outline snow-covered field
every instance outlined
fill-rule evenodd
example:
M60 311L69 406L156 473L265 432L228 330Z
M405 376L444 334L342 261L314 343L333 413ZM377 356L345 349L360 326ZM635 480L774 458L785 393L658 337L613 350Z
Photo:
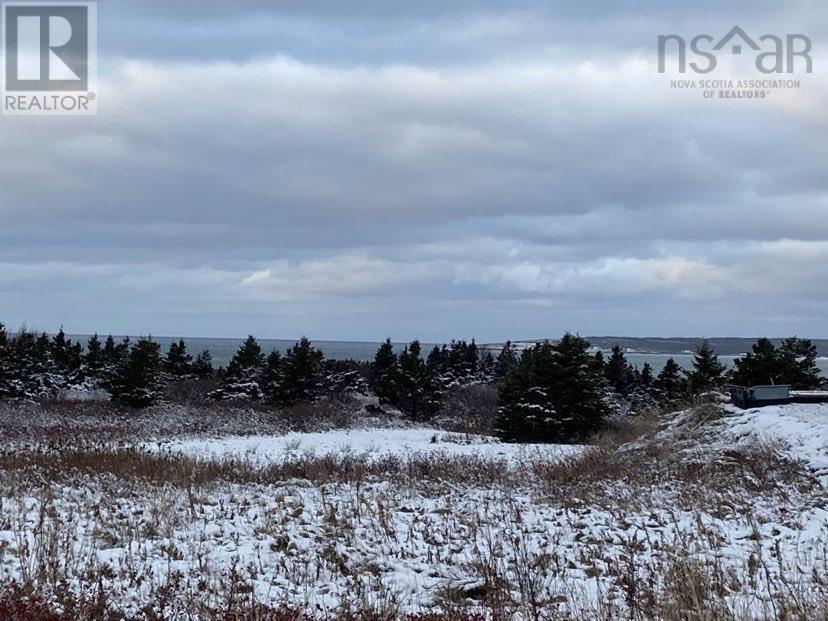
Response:
M790 405L772 406L743 410L730 406L725 409L728 415L727 425L729 434L733 437L749 441L756 438L780 441L786 444L791 455L808 463L811 468L824 485L828 486L828 404L788 404Z
M97 618L91 612L100 602L138 618L219 618L260 605L300 607L324 619L368 610L389 621L401 613L441 612L456 620L463 611L482 611L518 619L559 618L824 618L828 608L828 498L824 473L828 417L826 406L786 406L752 411L703 409L681 413L645 438L627 445L602 447L519 447L433 429L370 429L275 436L182 437L135 445L102 443L82 449L50 446L3 449L0 476L0 582L34 585L59 609L73 603L76 618Z
M582 451L584 447L557 445L526 445L504 444L489 436L449 433L444 430L425 428L404 428L400 429L371 428L312 433L291 433L280 436L229 436L214 438L195 438L165 439L157 442L143 444L147 449L164 451L204 459L239 458L262 464L285 461L299 457L316 457L333 454L361 457L369 461L390 455L403 457L436 455L441 456L471 456L489 459L501 459L512 462L540 457L551 459L573 456Z

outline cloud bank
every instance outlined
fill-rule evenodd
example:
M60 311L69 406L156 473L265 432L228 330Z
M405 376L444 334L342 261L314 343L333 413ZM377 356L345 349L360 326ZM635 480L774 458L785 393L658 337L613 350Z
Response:
M515 5L505 12L495 4L417 4L393 11L387 3L336 3L336 10L312 3L174 4L113 2L101 16L101 96L96 118L0 118L4 156L0 165L0 320L38 327L179 335L236 336L252 331L263 336L356 339L477 337L484 340L554 336L564 330L635 335L807 335L826 338L828 274L828 146L825 9L809 3L752 4L747 28L804 31L814 40L815 73L802 77L801 88L758 101L705 101L695 92L672 89L656 68L655 45L657 34L699 27L724 32L740 18L706 4L666 11L657 3L636 3L635 11L611 4Z

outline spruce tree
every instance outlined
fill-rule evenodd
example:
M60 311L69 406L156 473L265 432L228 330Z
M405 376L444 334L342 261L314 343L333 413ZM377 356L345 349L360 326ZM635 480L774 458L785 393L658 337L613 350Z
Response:
M324 354L313 346L308 338L302 337L299 342L288 350L281 364L281 396L277 399L280 404L287 405L314 400L321 392L322 386Z
M557 442L564 443L580 441L603 426L608 411L602 388L604 380L595 369L594 360L588 353L589 343L581 337L567 334L554 346L547 340L524 352L517 367L501 385L496 426L501 439L508 442Z
M198 378L204 380L212 377L215 372L213 366L212 356L209 350L206 349L199 353L193 363L192 370L193 374Z
M644 390L648 392L651 392L654 386L654 379L652 366L648 362L644 362L641 373L639 377L639 382Z
M748 386L771 384L788 384L795 390L808 390L818 388L821 382L819 369L816 365L817 349L809 340L793 337L783 340L778 349L768 338L759 339L753 346L751 351L742 358L735 361L735 369L732 376L733 382L739 385Z
M675 362L673 358L669 358L656 379L655 386L661 403L665 405L680 399L684 393L684 380L682 377L681 367Z
M279 351L273 350L267 358L260 382L264 399L268 403L274 405L279 405L283 403L283 388L282 357Z
M612 348L611 355L605 366L605 375L612 388L619 394L625 397L629 395L634 386L634 373L632 368L628 363L622 349L617 345Z
M780 355L783 368L783 375L785 382L791 385L793 390L812 390L820 387L823 380L819 369L816 364L818 353L817 348L810 340L791 337L782 341L780 348Z
M518 357L515 349L510 341L507 341L502 348L496 359L495 366L495 377L497 381L503 381L514 372L518 365Z
M426 364L422 358L421 344L416 339L408 345L399 357L398 371L397 396L395 405L413 420L418 421L426 420L435 412L438 402L435 393L434 379L430 374Z
M0 321L0 399L4 399L11 398L14 394L12 384L13 380L12 369L12 361L9 340L5 325Z
M329 398L337 399L347 395L362 395L366 396L370 394L370 389L366 378L370 373L370 365L352 360L325 360L323 376L323 394Z
M160 346L150 338L140 338L123 359L114 378L111 383L112 400L129 405L134 408L145 408L161 399L161 365Z
M260 346L251 334L240 347L228 366L220 388L210 395L215 399L231 400L236 399L259 400L262 395L259 383L260 377L265 364L265 359Z
M651 365L645 362L640 372L638 368L634 368L633 377L633 382L629 390L627 398L629 402L631 412L636 413L655 407L657 394Z
M735 360L735 366L732 376L732 380L735 384L747 387L758 385L764 385L786 383L782 373L783 369L780 353L768 338L761 338L752 346L752 350L743 357Z
M104 378L105 361L103 347L97 334L94 335L88 339L86 350L82 358L82 374L84 378L94 383L99 382Z
M480 361L478 375L480 380L485 383L491 383L495 378L495 368L496 364L494 356L490 351L485 351L480 358Z
M374 392L382 404L392 404L396 401L397 393L398 360L391 340L387 339L377 350L371 371L372 376L371 381Z
M719 361L717 356L707 340L705 338L698 348L694 357L693 366L693 371L688 374L688 382L690 390L693 394L698 394L719 388L723 384L726 368Z
M176 380L185 379L193 375L193 361L192 357L187 351L187 345L183 339L179 339L179 341L170 343L168 351L162 365L165 372L170 378Z
M59 331L53 338L49 346L49 351L51 358L54 372L59 376L58 382L64 386L77 385L81 380L81 366L82 360L80 343L75 344L70 340L66 336L62 326Z
M121 366L124 362L129 353L130 347L130 342L129 337L124 337L120 343L116 343L114 338L110 333L105 342L102 354L103 365L102 374L102 378L100 384L105 388L109 390Z

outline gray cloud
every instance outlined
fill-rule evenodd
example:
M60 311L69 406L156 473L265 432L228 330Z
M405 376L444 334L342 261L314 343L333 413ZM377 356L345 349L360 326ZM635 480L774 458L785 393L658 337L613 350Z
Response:
M828 189L822 165L828 158L824 111L828 89L822 55L800 90L759 102L705 102L697 93L673 90L655 70L654 41L659 32L696 27L730 28L740 9L722 13L713 3L669 7L647 3L543 4L418 4L392 9L388 3L198 3L109 3L101 7L102 61L100 116L93 118L0 118L4 155L0 175L0 318L52 328L63 320L71 330L239 335L252 330L266 336L289 337L304 333L320 338L497 337L551 336L564 329L635 334L781 334L797 332L824 337ZM804 5L752 4L749 24L761 29L809 24L821 54L826 10Z

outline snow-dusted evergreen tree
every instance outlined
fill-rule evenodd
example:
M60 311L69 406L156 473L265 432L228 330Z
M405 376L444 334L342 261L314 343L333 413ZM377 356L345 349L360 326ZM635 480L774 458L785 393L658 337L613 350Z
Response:
M693 363L693 371L687 375L689 389L692 394L698 394L717 389L723 385L726 368L719 362L718 357L715 353L709 342L705 339L701 343L696 352Z
M121 366L124 362L130 351L130 341L129 337L124 337L118 344L110 333L105 342L102 354L103 365L101 381L99 382L101 386L109 390L118 373Z
M435 378L432 377L422 356L421 344L416 339L408 345L399 357L399 367L396 399L394 404L410 418L417 421L428 419L436 411L438 404L439 387L435 386Z
M634 380L627 397L630 405L630 409L632 413L640 412L657 406L657 392L655 388L655 381L651 365L645 362L641 371L636 368L633 374Z
M179 341L170 343L166 356L162 363L163 370L170 380L179 380L193 377L193 361L192 357L187 351L187 345L183 339L179 339Z
M519 363L518 355L511 341L507 341L504 345L497 357L495 365L495 377L497 381L503 381L512 374L517 367Z
M75 386L82 383L82 348L80 343L74 343L66 337L62 326L58 333L53 337L49 347L53 372L59 376L57 383L65 387Z
M265 363L265 359L260 346L254 337L250 335L235 354L228 367L220 388L212 393L211 397L215 399L228 400L238 399L259 400L262 396L261 388L259 382Z
M160 400L162 387L160 346L150 338L141 338L130 348L127 354L123 359L110 385L112 400L129 405L134 408L144 408Z
M656 379L655 386L659 401L663 406L679 400L685 395L685 382L682 376L682 371L680 366L675 362L673 358L669 358Z
M323 394L328 397L339 398L348 395L369 395L370 389L365 374L365 363L361 363L351 360L326 360L324 364L323 382Z
M7 337L7 377L5 389L10 397L33 400L55 397L65 386L65 380L57 370L51 356L49 336L44 333L37 335L25 329L11 337Z
M821 384L820 371L816 365L817 349L810 340L791 337L783 341L777 349L768 338L759 339L752 347L752 351L742 358L735 361L735 369L732 376L733 383L744 386L751 386L769 384L789 384L795 390L810 390L818 388Z
M448 350L448 371L449 377L448 387L460 386L476 382L478 379L477 375L479 367L479 351L474 340L469 343L463 340L457 341L452 340Z
M495 374L496 362L493 355L490 351L486 351L481 355L478 376L481 382L488 383L495 381Z
M794 390L810 390L819 388L824 381L816 364L818 353L817 348L810 340L791 337L783 340L779 348L785 382L791 385Z
M612 348L612 352L605 366L605 375L612 388L620 395L624 397L628 397L635 384L634 373L626 358L622 349L617 345Z
M596 431L603 425L608 412L602 388L604 380L596 371L592 357L588 353L589 343L581 337L567 334L557 343L543 342L524 352L517 367L501 386L498 415L496 426L500 438L509 442L578 442Z
M207 379L213 376L214 370L212 356L209 350L206 349L199 353L193 363L192 371L195 376L200 379Z
M302 339L287 351L281 363L282 386L281 395L277 402L285 405L314 400L322 391L324 354L319 350L313 347L311 341L303 336Z
M0 399L5 399L13 397L14 393L12 385L13 380L12 363L8 333L4 324L0 321Z
M86 381L94 385L99 384L106 378L104 373L106 364L104 356L103 347L97 334L94 335L88 339L86 350L82 357L82 375Z
M264 400L268 403L275 405L282 404L284 387L284 382L282 365L283 361L281 353L274 349L267 357L260 379L260 384Z
M398 360L391 340L387 339L377 350L371 370L371 384L375 394L383 404L391 404L396 400L397 390Z

